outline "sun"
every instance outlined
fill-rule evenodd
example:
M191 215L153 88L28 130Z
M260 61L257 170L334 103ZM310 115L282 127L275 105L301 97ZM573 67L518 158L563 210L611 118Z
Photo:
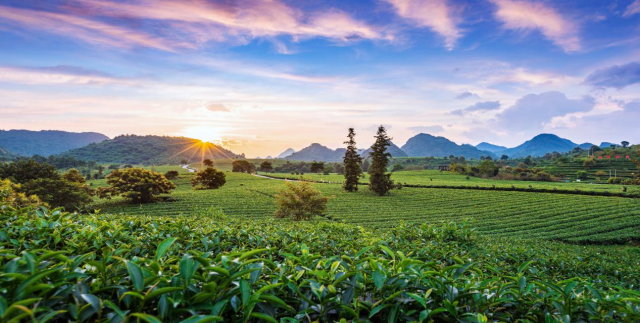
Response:
M221 129L212 127L200 126L195 126L193 127L189 127L183 130L181 134L187 137L200 140L200 141L210 143L221 143L223 138L222 134Z

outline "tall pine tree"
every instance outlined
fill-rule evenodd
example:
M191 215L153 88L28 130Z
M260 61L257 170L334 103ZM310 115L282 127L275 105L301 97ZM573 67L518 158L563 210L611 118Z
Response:
M361 176L363 172L361 167L362 157L358 153L356 146L354 128L349 128L348 136L349 140L344 142L347 146L347 148L343 159L344 167L344 173L345 181L343 186L346 191L351 192L358 190L358 181Z
M368 173L370 176L369 189L381 196L386 195L393 187L393 182L390 178L391 174L387 173L387 169L391 155L391 154L387 152L387 148L390 144L391 138L387 137L386 129L381 125L378 129L377 135L375 136L376 140L371 148L372 150L370 154L371 161L371 165L369 166Z

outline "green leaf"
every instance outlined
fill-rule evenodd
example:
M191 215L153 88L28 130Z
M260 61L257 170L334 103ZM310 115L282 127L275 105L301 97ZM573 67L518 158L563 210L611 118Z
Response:
M258 249L250 251L249 251L242 254L238 259L238 261L241 261L248 258L264 252L268 250L269 249Z
M164 288L159 288L149 293L145 296L145 301L148 300L152 299L161 295L164 294L176 291L183 290L183 288L181 287L162 287Z
M250 297L251 296L249 283L245 280L244 279L240 281L240 288L242 303L244 307L246 307L249 301Z
M186 319L180 322L181 323L203 323L214 322L223 320L223 318L219 316L209 315L197 315Z
M136 317L146 322L151 323L162 323L162 321L155 317L154 316L142 313L133 313L132 316Z
M373 280L375 285L378 290L382 289L386 280L386 277L381 271L377 270L373 273Z
M126 266L130 276L133 285L135 290L139 292L140 290L141 292L144 287L144 278L141 267L135 263L130 261L126 261Z
M250 317L256 318L260 320L269 322L273 323L277 323L279 322L272 317L268 315L261 313L254 312L250 314Z
M81 294L81 297L88 303L89 303L96 313L97 312L99 311L101 307L101 303L99 299L95 296L91 294Z
M156 251L155 260L158 260L163 257L171 246L177 239L178 238L169 238L167 239L166 239L161 243L158 246Z

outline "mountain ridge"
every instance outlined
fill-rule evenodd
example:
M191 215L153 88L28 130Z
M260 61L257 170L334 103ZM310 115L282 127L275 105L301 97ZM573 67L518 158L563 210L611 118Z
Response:
M0 146L17 155L28 157L35 155L40 155L46 157L85 146L89 144L110 139L103 134L95 132L71 132L56 130L48 130L34 131L18 129L12 130L0 130Z

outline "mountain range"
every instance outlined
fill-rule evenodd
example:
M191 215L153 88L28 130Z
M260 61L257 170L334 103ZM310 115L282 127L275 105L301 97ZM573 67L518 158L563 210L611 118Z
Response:
M467 144L459 145L443 137L438 137L427 134L421 133L409 139L401 148L408 156L415 157L447 157L451 155L458 156L464 156L467 158L474 158L478 159L482 156L488 156L495 157L495 154L489 151L484 151Z
M584 149L588 149L592 147L593 143L584 143L579 145L567 139L565 139L553 134L540 134L518 146L506 149L496 149L491 151L497 155L506 155L512 158L520 158L528 156L532 156L537 157L542 156L548 153L557 152L562 153L570 151L577 147ZM482 147L484 148L489 147L494 148L501 147L486 143L482 143L476 146L478 148Z
M52 130L34 131L24 130L0 130L0 146L12 153L17 155L29 157L36 155L46 156L55 155L73 149L83 147L89 144L110 139L103 134L92 132L75 133L71 132Z
M7 150L2 147L0 147L0 161L9 160L10 160L17 156L11 152Z
M302 161L314 161L337 162L341 162L347 149L343 148L339 148L334 150L317 143L314 143L309 146L304 148L285 157L284 159ZM407 154L391 141L390 144L387 148L387 151L394 157L407 157ZM359 150L360 155L364 158L368 157L371 151L371 147L363 150Z
M190 162L198 162L205 158L213 159L234 158L242 158L242 155L238 155L226 149L211 143L203 142L199 140L183 137L123 135L115 138L97 143L93 143L81 148L71 150L60 155L90 161L96 161L100 163L116 163L156 165L169 164L178 164L184 159Z

